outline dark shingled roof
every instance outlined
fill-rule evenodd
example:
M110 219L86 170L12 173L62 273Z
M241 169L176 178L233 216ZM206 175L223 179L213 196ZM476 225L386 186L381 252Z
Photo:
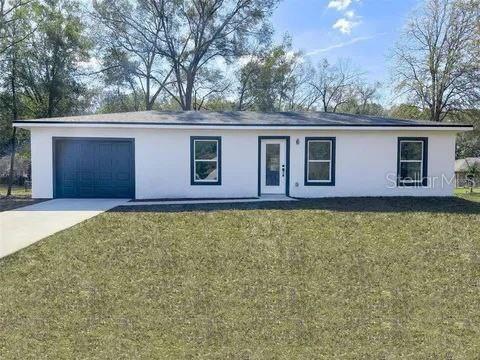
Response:
M36 123L49 124L61 123L72 124L121 124L154 125L186 125L193 126L197 125L210 126L301 126L317 126L321 127L340 126L399 127L467 127L471 125L464 125L448 123L436 123L428 121L421 121L371 116L336 113L314 112L258 112L242 111L220 112L194 111L143 111L141 112L132 112L75 116L16 121L17 124L32 124Z

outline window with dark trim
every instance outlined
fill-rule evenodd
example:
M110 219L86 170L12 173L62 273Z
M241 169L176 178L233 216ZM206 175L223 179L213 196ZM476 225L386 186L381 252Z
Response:
M190 168L191 172L191 185L221 185L221 137L198 136L194 137L192 136L190 140L191 164Z
M398 146L397 155L398 159L397 170L397 182L398 186L427 186L428 154L428 138L412 137L406 137L404 138L398 138Z
M334 137L307 137L305 140L305 180L304 184L307 186L335 186L335 165L336 141Z

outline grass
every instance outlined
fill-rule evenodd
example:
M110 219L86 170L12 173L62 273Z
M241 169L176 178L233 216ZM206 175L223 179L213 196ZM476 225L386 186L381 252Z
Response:
M473 359L480 355L480 204L462 199L337 199L261 205L170 207L117 208L50 237L22 251L0 260L0 352L2 359L80 358L84 359L141 358L291 359L336 358L424 359L428 358Z
M469 200L476 201L480 201L480 187L479 189L478 187L473 189L473 193L471 193L469 188L459 188L455 189L455 195L462 198Z
M12 188L12 196L25 197L31 197L31 189L27 189L23 186L14 185ZM7 185L5 184L0 184L0 196L5 196L7 192Z

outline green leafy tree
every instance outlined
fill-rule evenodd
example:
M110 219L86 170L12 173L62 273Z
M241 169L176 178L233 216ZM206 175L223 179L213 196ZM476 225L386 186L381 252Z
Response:
M15 155L17 144L17 137L20 138L20 144L23 148L28 135L25 131L21 131L18 136L16 128L12 128L12 121L19 119L20 107L19 95L21 83L19 78L20 72L20 62L22 51L25 45L26 39L33 35L34 29L29 26L29 12L31 8L29 1L16 0L9 2L0 0L0 71L3 75L1 79L1 90L0 97L2 101L0 108L0 125L3 131L0 137L0 155L6 152L10 152L10 161L8 183L7 196L11 195L12 188L14 177L14 167Z
M473 160L465 159L466 165L467 166L466 171L466 178L469 189L471 194L473 193L473 189L477 186L476 182L480 177L480 162L476 162Z
M102 63L103 82L107 85L118 98L116 102L120 102L131 94L132 103L128 110L151 110L161 94L166 91L172 73L171 66L160 53L159 48L163 39L161 19L158 15L153 1L147 0L103 0L94 2L93 18L102 25L101 30L97 37L98 49ZM117 110L121 111L126 108L122 106Z
M466 132L460 133L457 139L456 156L457 158L480 157L480 110L476 109L472 109L470 110L465 110L461 112L452 113L450 117L449 116L449 121L465 124L469 124L474 126L474 130Z
M216 78L207 76L215 72L215 61L221 59L229 63L251 52L253 44L269 39L271 32L267 20L278 0L137 0L133 1L119 0L97 0L94 5L100 20L108 30L107 35L112 41L112 45L126 54L130 67L144 96L147 109L151 108L162 91L173 98L183 110L192 110L217 86Z
M290 44L287 42L281 45L276 46L262 54L259 54L251 58L239 71L237 75L239 85L238 92L238 110L280 111L287 107L289 102L289 96L295 84L294 67L299 58L300 54L290 51Z
M83 12L78 2L69 0L45 0L34 4L29 15L30 27L37 29L27 40L19 55L20 71L19 75L22 91L22 101L30 117L50 117L80 113L88 106L89 96L86 86L81 82L80 77L83 70L82 65L88 62L92 44L88 36L83 19Z
M7 11L4 2L0 1L0 50L1 82L0 95L2 102L0 109L0 119L2 131L0 138L0 153L11 153L11 174L13 174L16 138L22 154L27 147L28 133L21 131L17 134L15 128L11 130L11 122L22 117L49 117L73 114L84 111L89 106L91 94L80 80L81 70L89 58L89 51L91 44L87 36L80 4L72 0L19 0L10 2ZM12 133L8 147L5 133Z
M428 120L428 114L420 108L414 105L405 103L403 104L396 105L391 108L389 112L389 116L396 118L405 119L424 120Z
M366 104L360 101L357 97L353 97L346 102L340 105L337 109L338 112L345 113L362 115L381 116L387 115L384 108L381 104L373 102L369 102Z
M26 11L32 2L32 0L0 0L0 56L4 55L8 51L14 46L22 43L22 42L31 34L22 30L22 22L25 18Z

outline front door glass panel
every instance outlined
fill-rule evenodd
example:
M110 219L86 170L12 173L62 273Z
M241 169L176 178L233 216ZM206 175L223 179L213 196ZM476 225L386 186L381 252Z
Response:
M280 144L266 144L266 186L279 186L280 182Z

